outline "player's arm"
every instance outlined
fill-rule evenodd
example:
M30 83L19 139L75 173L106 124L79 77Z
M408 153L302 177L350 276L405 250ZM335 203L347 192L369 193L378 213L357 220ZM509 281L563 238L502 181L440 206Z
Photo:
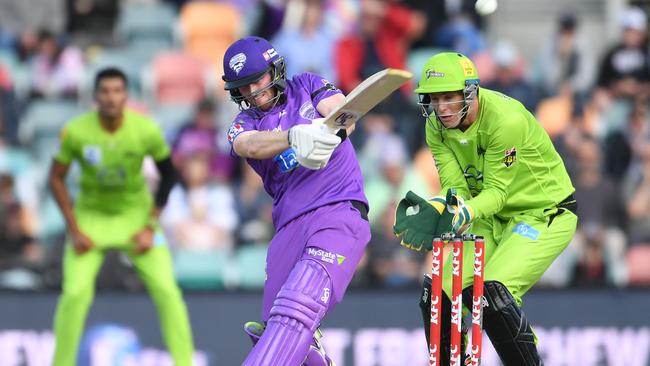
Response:
M502 210L506 202L511 184L520 165L517 154L521 153L524 141L527 137L528 132L526 122L523 116L515 115L503 119L497 123L498 127L489 133L490 139L485 154L483 175L484 179L483 189L479 195L465 202L473 211L473 218L483 218L491 216Z
M337 106L345 102L345 97L342 93L337 93L323 99L317 104L316 108L319 113L323 116L327 116L336 109ZM346 136L349 136L355 129L356 124L351 124L346 130ZM342 139L345 137L339 135Z
M154 218L158 219L162 210L166 204L170 193L177 181L177 176L175 168L174 168L171 160L171 156L167 156L167 157L155 162L158 171L160 176L160 181L157 192L156 191L154 212L151 214Z
M256 131L252 130L242 132L233 139L232 145L233 149L238 156L246 158L259 159L269 159L274 157L289 148L289 131Z

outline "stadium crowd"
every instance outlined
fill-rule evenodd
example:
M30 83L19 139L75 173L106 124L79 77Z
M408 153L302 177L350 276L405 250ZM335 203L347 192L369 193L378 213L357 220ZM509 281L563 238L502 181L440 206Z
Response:
M231 0L215 1L95 0L0 1L0 288L31 290L56 288L60 285L62 248L65 242L65 224L45 184L62 125L72 117L92 106L92 79L97 70L110 65L120 67L129 77L130 107L152 117L161 126L173 151L173 161L182 181L173 189L161 220L173 252L178 282L186 289L258 289L263 284L266 245L272 235L271 202L255 172L230 154L225 132L237 111L223 91L221 63L225 48L238 37L251 34L268 38L286 60L288 76L310 70L332 81L346 93L370 75L388 66L419 71L425 60L439 50L455 50L470 56L477 64L482 87L500 91L521 101L540 121L562 155L576 190L580 221L575 239L542 279L539 286L556 287L650 286L650 149L650 58L646 11L637 6L625 9L620 20L621 38L597 56L579 41L580 18L575 14L558 14L556 29L533 60L525 60L511 41L487 42L482 18L475 13L473 1L361 0ZM392 232L395 204L409 189L427 197L438 192L439 186L433 160L424 142L424 121L415 102L412 82L366 116L351 137L363 170L373 236L353 284L357 286L399 287L416 285L429 262L426 254L402 249ZM99 287L141 289L125 256L110 255L99 278ZM155 166L151 160L143 168L153 191L156 187Z

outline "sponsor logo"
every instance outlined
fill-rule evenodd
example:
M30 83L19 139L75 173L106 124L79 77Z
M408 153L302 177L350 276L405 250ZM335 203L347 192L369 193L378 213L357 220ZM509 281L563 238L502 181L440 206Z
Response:
M346 257L335 253L330 252L315 248L307 248L307 254L311 256L319 259L324 262L328 263L341 265L345 261Z
M436 295L432 297L431 304L431 308L430 312L431 322L432 324L439 325L439 321L440 317L439 316L439 312L440 296Z
M432 366L438 366L438 360L436 356L435 355L438 351L438 347L435 343L430 349L429 360L429 365Z
M459 248L455 248L453 249L452 268L452 275L455 276L460 276L460 269L461 271L460 265L460 261L461 249Z
M102 159L102 152L100 147L96 145L88 145L83 147L83 156L89 165L96 166L100 164Z
M459 332L461 331L461 311L462 301L461 296L459 293L458 295L453 297L452 302L451 324L456 327Z
M278 55L275 49L273 48L271 48L267 50L262 54L264 58L266 61L270 61L270 60Z
M522 222L521 222L515 226L511 231L515 233L533 240L537 240L539 238L540 232L536 229L526 223Z
M444 73L433 71L435 70L428 70L427 69L426 74L427 79L433 77L444 77L445 75Z
M314 107L310 101L307 101L300 106L299 111L300 116L305 119L312 120L316 118L316 111Z
M230 143L232 143L237 136L241 133L244 132L243 121L240 120L232 124L229 130L227 136L229 144Z
M450 366L461 366L460 361L460 354L459 347L456 345L452 345L450 348Z
M442 249L439 247L436 247L432 249L432 258L433 256L432 263L432 275L436 276L440 276L441 253Z
M483 268L483 260L481 259L483 255L483 249L481 248L475 250L474 269L474 275L477 276L481 276Z
M505 151L504 153L504 157L502 161L502 162L507 168L513 165L516 161L516 149L517 148L513 147L512 148Z
M482 309L481 304L482 306L482 297L473 297L472 306L472 323L481 326L482 321L481 317Z
M238 75L245 65L247 59L245 54L243 53L238 53L231 58L229 62L229 67Z
M320 299L324 304L327 304L329 300L330 296L330 289L328 288L323 288L323 294Z

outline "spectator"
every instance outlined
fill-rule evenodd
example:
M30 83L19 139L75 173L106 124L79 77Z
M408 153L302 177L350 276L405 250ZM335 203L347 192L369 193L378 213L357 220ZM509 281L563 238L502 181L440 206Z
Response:
M232 179L235 171L236 163L234 158L225 150L229 147L220 148L218 142L224 140L216 127L216 107L214 103L208 99L200 103L193 119L180 129L177 133L172 146L172 152L174 164L178 169L185 157L196 154L205 153L209 157L211 178L221 182L227 182Z
M624 285L626 280L624 257L626 246L626 239L623 230L625 222L625 213L621 197L615 185L607 177L602 175L602 161L600 147L594 139L585 139L582 143L578 155L578 173L574 183L576 189L575 196L579 204L578 211L579 223L571 246L578 254L577 274L579 282L586 285L591 280L596 281L592 285L597 284L602 280L606 283L618 286ZM594 257L600 253L603 270L602 278L595 274L598 261Z
M14 92L13 83L9 70L0 61L0 136L6 141L12 145L18 145L18 125L19 121L17 100Z
M233 248L233 234L238 221L236 213L233 193L230 187L224 184L210 182L210 160L208 155L199 153L185 157L181 162L180 169L182 184L177 184L172 190L166 207L161 217L161 221L176 249L197 251L214 249L227 251Z
M597 81L597 86L600 93L605 93L612 98L636 98L642 95L647 96L650 77L650 62L646 37L647 21L645 12L637 7L631 7L625 10L621 19L621 26L623 30L622 40L608 51L602 61Z
M404 69L406 64L406 57L412 41L420 37L426 26L426 19L423 14L409 9L398 3L387 0L360 0L360 31L345 36L339 41L336 47L336 64L339 81L339 87L347 94L364 79L384 68L388 67ZM408 82L402 89L403 94L410 96L412 86Z
M311 72L319 75L333 82L336 77L333 67L333 50L336 39L334 31L324 24L324 0L307 0L290 2L290 4L299 4L303 9L301 22L298 28L285 27L278 33L272 42L279 53L283 55L286 61L288 78L303 72Z
M38 40L38 52L33 59L31 67L32 78L32 86L31 95L34 97L67 97L76 98L78 93L83 76L84 68L83 57L80 50L73 46L66 46L62 45L55 35L46 31L41 31Z
M271 213L273 202L269 195L265 192L261 178L255 172L244 160L241 160L242 170L242 178L236 189L236 198L238 216L240 220L240 225L237 230L237 241L238 245L247 244L260 243L267 244L271 239L274 233Z
M642 163L630 170L625 179L623 188L628 218L629 216L628 227L628 234L632 245L640 243L645 243L650 242L650 148L646 147L644 151Z
M538 102L538 98L534 89L524 78L525 71L523 61L514 45L507 41L501 41L496 44L492 50L492 54L496 67L494 78L495 79L485 85L485 88L498 91L519 101L531 112L535 112Z
M533 68L533 78L536 85L545 97L559 95L561 89L568 87L572 94L585 95L591 85L594 68L591 58L582 47L578 40L577 33L578 21L574 14L569 13L561 16L558 21L558 29L547 42L542 49Z

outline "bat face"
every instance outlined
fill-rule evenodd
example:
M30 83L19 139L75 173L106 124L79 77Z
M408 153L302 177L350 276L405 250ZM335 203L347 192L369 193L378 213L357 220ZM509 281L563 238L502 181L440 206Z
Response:
M392 69L385 69L373 75L365 80L346 96L345 101L326 117L324 124L333 130L342 128L346 128L355 123L371 109L412 78L412 73L404 70Z

